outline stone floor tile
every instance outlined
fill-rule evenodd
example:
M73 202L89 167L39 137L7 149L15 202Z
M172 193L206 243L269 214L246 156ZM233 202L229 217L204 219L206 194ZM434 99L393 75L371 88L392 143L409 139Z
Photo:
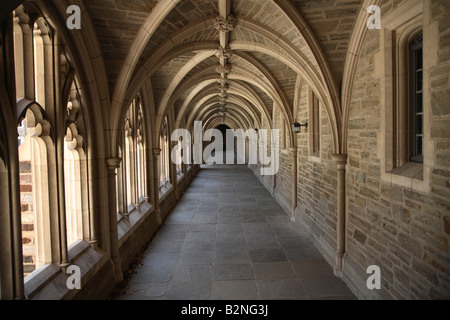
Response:
M258 300L258 295L255 280L241 280L239 281L212 281L212 300Z
M269 280L257 280L256 282L258 290L259 295L262 300L277 300L300 299L306 299L307 296L301 286L299 281L296 279L271 279Z
M282 249L255 249L257 250L252 250L248 251L250 252L251 259L253 263L264 262L280 262L287 261L287 259Z
M208 264L212 263L214 255L213 251L205 251L201 252L187 252L180 254L180 260L179 260L181 264Z
M156 241L152 243L149 249L152 253L178 253L181 251L184 244L184 241L174 241L166 240L160 241L156 240Z
M124 296L128 296L134 300L145 300L161 298L165 295L167 291L168 283L145 283L131 284L127 290Z
M142 261L143 266L146 267L162 267L174 265L176 264L179 258L179 254L177 253L157 253L149 252Z
M250 263L251 261L250 256L248 251L233 247L223 247L221 251L219 247L219 249L215 251L214 262L217 263ZM224 249L228 249L229 250L224 250Z
M172 278L173 274L175 270L175 264L174 266L158 267L144 267L140 268L138 273L130 280L130 284L147 283L162 283L169 282Z
M327 276L332 277L334 274L333 268L326 262L300 262L291 262L292 267L295 272L299 278L306 277L314 277Z
M290 248L284 249L284 251L289 261L325 261L323 257L317 249L313 247L308 247L306 248Z
M253 263L252 265L255 279L274 279L293 278L297 278L296 274L292 268L290 263L286 262L276 262L274 263Z
M335 277L332 269L312 243L283 210L268 191L245 166L204 166L171 214L149 247L142 261L142 266L132 278L126 291L118 300L212 300L332 299L355 299L350 291L341 280Z
M302 286L309 298L313 299L328 298L337 297L335 298L344 297L351 297L352 295L351 291L348 288L339 278L335 277L307 277L299 279Z
M230 280L253 280L254 278L251 263L215 263L214 268L213 281Z
M182 282L205 281L212 281L212 264L204 265L185 265L181 264L177 266L177 267L172 278L172 282Z
M165 294L164 299L171 300L211 300L211 282L202 281L200 282L173 282L169 284L166 295Z

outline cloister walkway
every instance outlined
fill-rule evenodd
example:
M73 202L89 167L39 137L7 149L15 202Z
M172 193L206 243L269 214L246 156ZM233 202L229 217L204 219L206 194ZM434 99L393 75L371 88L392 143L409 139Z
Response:
M298 227L283 210L267 190L246 166L232 165L226 166L213 165L203 167L166 222L148 249L142 262L142 266L131 280L125 293L116 298L120 300L248 300L329 299L354 299L353 295L343 282L334 276L330 266Z

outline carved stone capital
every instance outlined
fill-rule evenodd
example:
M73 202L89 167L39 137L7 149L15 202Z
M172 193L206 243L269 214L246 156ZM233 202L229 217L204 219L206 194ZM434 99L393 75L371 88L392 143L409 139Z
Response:
M234 29L236 21L236 20L232 15L226 18L225 18L220 15L214 20L214 27L217 31L222 32L230 32Z
M226 92L230 87L231 86L227 83L223 83L225 84L221 84L217 86L217 89L222 92Z
M216 72L220 74L229 74L232 70L232 66L230 64L226 64L225 66L220 65L216 67Z
M228 79L226 78L218 78L217 81L221 86L224 86L228 84Z
M121 158L108 158L107 160L106 158L107 169L110 170L114 170L120 167L122 160Z
M296 146L291 146L293 147L288 147L288 150L291 156L295 156L297 155L298 147Z
M162 150L160 149L155 149L151 150L153 151L153 157L154 159L158 159L160 156Z
M345 169L345 167L347 164L348 159L348 155L346 154L332 154L331 157L334 162L338 165L338 169Z
M227 58L227 59L232 57L233 56L233 52L232 51L229 47L225 48L224 49L221 45L215 52L216 57L219 58Z

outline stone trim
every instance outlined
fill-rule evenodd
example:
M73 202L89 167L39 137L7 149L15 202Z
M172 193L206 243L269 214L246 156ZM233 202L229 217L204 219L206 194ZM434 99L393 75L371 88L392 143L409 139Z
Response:
M407 109L408 105L405 99L408 86L405 74L408 58L403 49L408 44L408 40L418 29L423 28L424 34L436 28L435 24L429 24L428 10L424 9L430 6L428 1L414 0L399 6L382 19L383 23L380 33L380 42L381 48L375 57L375 76L381 80L381 117L379 141L379 157L381 161L380 169L382 180L387 182L427 193L431 192L431 175L434 164L434 144L431 138L430 120L431 114L431 86L429 74L431 68L437 64L434 51L438 52L439 44L428 37L424 37L424 48L428 48L424 52L424 92L423 96L424 120L424 161L423 165L411 163L408 158L408 152L406 137L400 135L409 121ZM392 39L397 39L392 47ZM392 57L397 57L392 64ZM397 72L401 76L396 76ZM394 143L395 138L398 142Z

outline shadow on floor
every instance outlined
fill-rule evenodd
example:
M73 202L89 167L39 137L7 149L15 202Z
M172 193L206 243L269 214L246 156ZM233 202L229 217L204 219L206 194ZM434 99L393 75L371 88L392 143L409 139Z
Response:
M339 278L333 276L333 270L306 236L288 216L265 188L245 165L214 165L203 167L166 222L159 233L135 266L136 270L124 289L115 298L119 300L293 300L314 299L356 299L348 288Z

